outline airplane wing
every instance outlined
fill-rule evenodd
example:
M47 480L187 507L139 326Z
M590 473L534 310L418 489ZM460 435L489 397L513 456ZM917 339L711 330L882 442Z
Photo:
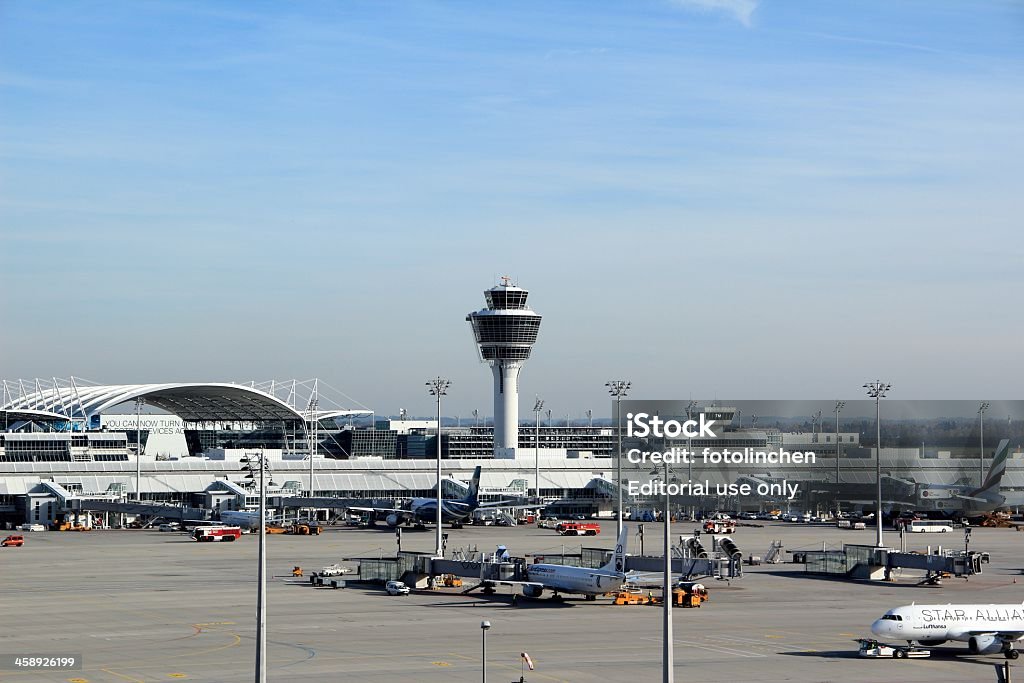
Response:
M986 503L994 502L992 501L978 497L961 494L959 494L953 497L962 500L976 501Z
M407 522L414 521L415 517L412 511L406 509L386 508L360 507L347 507L345 512L354 513L372 514L383 519L390 515L396 515L400 517L403 522Z

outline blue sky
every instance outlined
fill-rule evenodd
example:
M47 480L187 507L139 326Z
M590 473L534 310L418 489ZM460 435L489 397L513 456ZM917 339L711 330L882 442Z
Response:
M0 4L0 217L4 332L0 341L0 377L77 376L108 383L320 377L382 413L430 410L422 382L438 373L453 378L449 412L490 411L490 374L476 362L465 314L482 306L482 291L506 273L528 289L545 320L535 355L521 376L524 404L539 392L556 414L608 413L603 381L629 377L644 398L736 396L750 398L856 397L863 381L880 375L894 384L893 398L1019 398L1024 272L1021 183L1024 154L1024 9L1015 2L782 2L747 0L650 0L635 2L279 2L9 3Z

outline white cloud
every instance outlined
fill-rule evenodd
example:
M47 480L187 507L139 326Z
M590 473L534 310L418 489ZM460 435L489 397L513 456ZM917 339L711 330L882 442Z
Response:
M705 12L725 12L747 27L752 26L752 14L758 8L759 0L672 0L673 5L686 9Z

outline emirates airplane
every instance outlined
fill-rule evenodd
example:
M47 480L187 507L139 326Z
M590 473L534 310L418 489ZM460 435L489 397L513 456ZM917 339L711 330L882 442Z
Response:
M1024 639L1024 603L1010 604L909 605L891 609L871 625L871 632L877 636L895 638L926 646L937 646L949 641L967 642L971 654L994 654L1001 653L1008 659L1018 659L1019 653L1013 644Z

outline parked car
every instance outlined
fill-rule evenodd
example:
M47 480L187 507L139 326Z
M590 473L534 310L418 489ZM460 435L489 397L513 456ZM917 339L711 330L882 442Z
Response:
M23 524L18 529L22 531L37 532L46 531L46 527L44 525L36 523L29 523Z
M393 596L402 595L407 595L410 593L410 589L407 585L400 581L388 581L386 585L386 590L388 594Z
M179 523L175 522L161 524L157 527L158 531L163 532L177 532L181 530Z

